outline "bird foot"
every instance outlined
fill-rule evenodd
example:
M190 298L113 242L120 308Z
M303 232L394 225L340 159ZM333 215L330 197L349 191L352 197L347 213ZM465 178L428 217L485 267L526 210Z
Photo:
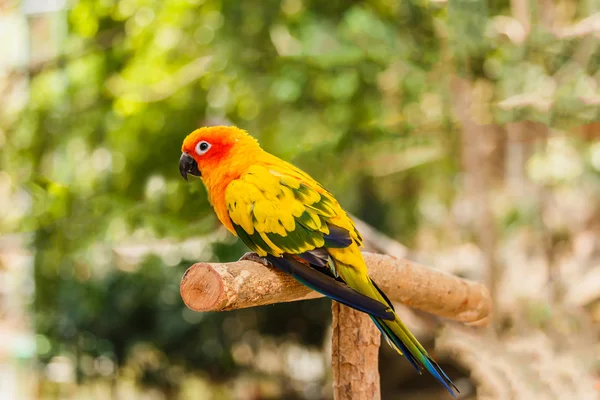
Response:
M270 264L266 259L266 258L259 256L257 253L253 252L247 252L238 260L240 261L244 261L244 260L256 262L268 267Z

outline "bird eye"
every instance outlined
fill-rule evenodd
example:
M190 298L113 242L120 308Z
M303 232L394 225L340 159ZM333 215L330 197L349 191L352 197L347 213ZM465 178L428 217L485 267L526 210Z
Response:
M196 146L196 152L198 155L202 155L204 154L210 149L211 145L211 144L205 141L200 141Z

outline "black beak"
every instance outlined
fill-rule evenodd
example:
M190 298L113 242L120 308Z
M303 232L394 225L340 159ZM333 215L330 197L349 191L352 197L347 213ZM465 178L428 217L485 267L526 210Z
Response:
M200 177L201 173L198 168L197 164L193 157L186 153L183 153L180 158L179 167L180 173L183 178L188 181L187 175L188 173L194 176Z

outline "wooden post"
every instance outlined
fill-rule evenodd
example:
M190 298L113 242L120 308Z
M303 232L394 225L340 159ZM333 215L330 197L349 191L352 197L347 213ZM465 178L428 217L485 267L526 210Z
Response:
M363 253L372 278L390 299L433 314L470 325L482 326L487 325L491 311L491 300L487 288L480 283L465 280L406 260L378 254ZM182 279L180 289L183 300L188 307L197 311L223 311L270 304L323 297L297 282L287 274L253 261L245 260L226 264L197 263L188 269ZM380 400L380 391L378 364L378 353L381 340L380 333L368 315L342 305L334 301L332 305L332 354L333 392L335 400Z
M378 367L378 354L381 341L381 334L368 315L345 306L333 300L332 305L332 354L333 394L335 400L380 400L380 383Z

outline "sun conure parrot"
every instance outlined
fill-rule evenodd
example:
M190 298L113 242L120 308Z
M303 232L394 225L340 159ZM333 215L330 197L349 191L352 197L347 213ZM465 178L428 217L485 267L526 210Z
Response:
M301 283L343 304L368 314L392 347L405 356L419 373L425 368L453 395L456 387L394 312L393 305L370 277L360 249L362 239L352 221L331 193L303 171L263 150L255 139L245 131L234 127L217 126L197 129L184 139L179 166L180 172L184 180L190 174L201 178L206 187L210 202L222 224L269 264L291 275Z

